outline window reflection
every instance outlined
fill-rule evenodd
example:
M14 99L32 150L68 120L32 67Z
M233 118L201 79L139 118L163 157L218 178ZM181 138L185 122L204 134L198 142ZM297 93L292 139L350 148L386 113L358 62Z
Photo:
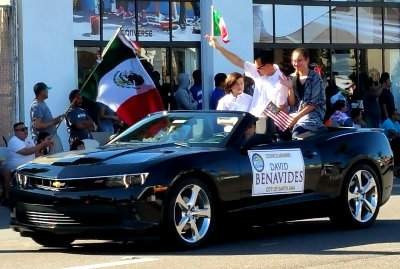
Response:
M301 10L301 6L289 5L275 5L275 34L277 43L302 43L302 27ZM290 16L287 15L290 14Z
M253 38L254 42L264 42L269 43L273 42L273 5L263 5L257 4L253 6Z
M136 40L135 10L135 4L134 0L117 0L115 1L104 1L103 26L103 39L107 41L111 39L117 29L122 26L122 29L128 37L132 40Z
M173 27L172 33L172 37L173 41L199 41L201 38L201 32L200 9L200 2L198 1L191 2L181 1L172 2L171 12L172 12L171 16L172 18L173 24L180 26L178 27Z
M304 6L304 43L329 43L329 7L323 6Z
M101 57L100 48L96 47L76 47L75 49L76 51L77 67L76 67L78 75L78 84L80 89L82 85L84 83L86 79L97 64L97 62L100 58Z
M337 86L338 87L343 90L350 90L352 85L356 82L356 64L355 49L344 49L342 50L332 50L332 74L334 77L334 81Z
M384 38L384 42L387 43L399 43L400 41L400 9L398 8L385 8L384 11L384 32L385 30Z
M168 1L137 1L138 15L138 39L141 41L169 41L170 37L169 6ZM178 28L178 24L174 21L172 24L172 29L174 30Z
M356 7L347 7L331 6L332 20L332 43L356 43Z
M358 7L358 35L359 43L382 43L382 9L379 7Z
M83 40L100 40L100 0L86 1L88 0L74 0L73 3L73 25L74 39Z
M400 50L398 49L386 49L384 53L385 53L385 61L384 63L385 71L390 73L391 77L392 85L392 89L391 89L395 99L395 103L397 108L400 107Z

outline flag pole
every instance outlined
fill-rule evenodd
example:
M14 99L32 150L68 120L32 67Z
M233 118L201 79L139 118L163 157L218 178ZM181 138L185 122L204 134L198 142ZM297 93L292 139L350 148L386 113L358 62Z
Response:
M110 47L112 43L118 35L120 32L122 28L120 25L116 31L113 36L107 44L102 53L101 57L104 57L105 54ZM93 69L89 75L84 82L79 90L81 91L81 89L85 88L86 85L92 76L95 71L97 70L98 64Z
M215 37L214 36L214 18L213 13L214 15L214 7L215 6L211 5L211 29L210 33L211 31L211 36Z

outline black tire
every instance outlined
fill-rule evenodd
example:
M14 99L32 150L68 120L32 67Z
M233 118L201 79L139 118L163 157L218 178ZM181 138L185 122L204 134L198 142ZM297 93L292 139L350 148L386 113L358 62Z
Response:
M178 181L172 188L165 204L163 221L162 226L162 238L165 244L174 246L180 248L194 248L209 242L215 233L217 221L216 206L216 201L215 196L210 189L207 184L200 180L195 178L189 178ZM192 212L188 217L190 209L185 211L178 202L178 196L179 194L188 205L193 194L192 190L198 188L202 189L198 193L197 204L192 208ZM195 212L200 212L200 211L209 213L209 218L203 217L195 216ZM200 237L195 236L195 234L192 223L195 223L197 233ZM182 227L181 234L177 231ZM184 223L187 220L186 224L182 225L178 223Z
M63 248L67 248L71 247L71 243L76 239L67 236L55 235L46 234L42 233L39 233L32 236L31 235L32 240L41 245L45 247Z
M379 178L374 170L369 165L363 164L359 164L350 169L344 180L340 197L334 206L335 208L333 213L330 217L332 222L344 228L351 228L353 229L366 228L372 225L375 221L379 212L381 197L381 190ZM370 191L364 194L360 193L369 188L366 188L367 182L374 180L375 186ZM356 184L358 178L361 178L361 184L362 188L358 189L358 184ZM370 209L374 207L374 211ZM360 211L360 215L356 213ZM369 204L365 202L367 200ZM359 210L356 208L362 208Z

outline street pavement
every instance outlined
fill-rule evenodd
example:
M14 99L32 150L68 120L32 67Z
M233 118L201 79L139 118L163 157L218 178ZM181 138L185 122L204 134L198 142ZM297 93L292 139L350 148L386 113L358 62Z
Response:
M161 246L157 240L152 240L128 243L105 241L76 241L72 249L51 249L41 247L28 238L23 238L8 228L8 210L0 206L0 269L21 268L65 268L72 269L117 268L138 268L142 269L155 268L171 269L210 268L314 268L318 269L349 268L400 268L400 180L396 180L392 196L389 202L382 207L377 222L371 228L362 230L342 230L334 226L326 219L298 221L282 223L260 227L255 227L232 233L227 237L209 246L189 251L173 251Z

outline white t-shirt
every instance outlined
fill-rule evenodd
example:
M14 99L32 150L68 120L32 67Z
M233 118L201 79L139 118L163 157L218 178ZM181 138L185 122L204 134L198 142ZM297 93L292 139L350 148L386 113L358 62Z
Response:
M258 117L264 116L263 112L266 107L268 103L272 101L275 105L279 106L283 105L287 105L288 93L288 88L280 83L280 77L282 74L278 66L274 64L275 72L272 76L260 76L254 63L245 62L244 67L245 75L251 77L255 82L255 87L251 106L249 112L255 116Z
M32 139L26 137L25 141L24 141L15 136L14 136L9 140L8 145L8 152L7 167L10 171L14 171L17 167L21 165L31 161L35 158L35 154L27 155L18 154L17 152L25 148L28 148L36 146L35 145Z
M236 97L231 94L233 93L231 93L224 96L220 99L218 103L217 110L239 111L241 111L248 112L251 104L252 102L252 96L248 95L249 94L243 93L240 94Z

